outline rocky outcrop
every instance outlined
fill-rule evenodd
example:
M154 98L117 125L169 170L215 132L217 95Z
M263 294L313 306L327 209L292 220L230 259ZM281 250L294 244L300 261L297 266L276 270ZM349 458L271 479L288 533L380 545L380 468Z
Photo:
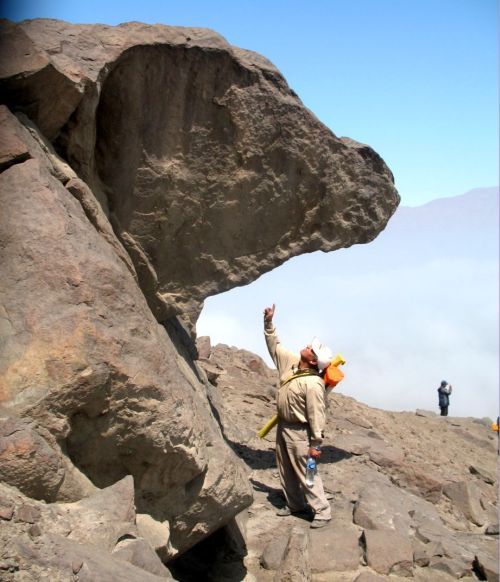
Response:
M51 579L67 579L68 558L82 580L112 572L109 553L157 576L150 549L166 563L217 531L238 528L234 520L253 501L247 468L230 445L249 430L242 422L230 429L219 421L225 405L212 382L221 368L198 366L191 331L204 297L252 280L295 255L319 249L327 251L371 240L383 229L399 201L389 169L370 147L337 137L306 110L274 66L261 56L236 48L212 31L130 23L116 27L37 20L20 23L0 22L0 263L1 267L0 438L0 479L39 509L80 503L130 477L138 531L104 543L102 557L87 548L84 531L78 539L63 528L33 548L25 536L39 537L37 529L13 533L22 540L14 551L37 567L52 569ZM248 367L269 383L270 372L255 359ZM43 562L45 554L64 557L64 564ZM390 448L371 452L381 459L392 458ZM109 579L128 579L122 564Z
M2 580L16 580L20 572L25 580L106 580L145 581L174 580L148 542L140 535L135 523L134 489L131 477L127 477L112 486L76 503L46 504L27 498L14 489L0 483L0 542L0 569Z
M498 579L498 484L495 472L497 460L496 435L484 419L441 417L431 413L389 412L371 408L336 391L329 396L325 441L319 469L332 506L332 522L320 530L310 530L308 521L294 517L279 517L274 514L283 503L274 455L274 430L262 441L255 434L275 412L276 372L268 369L260 358L246 351L221 345L210 348L208 338L201 338L202 366L210 371L213 394L222 404L219 409L223 430L237 453L248 464L255 499L248 511L246 530L247 554L239 558L256 580L272 580L288 567L287 547L296 543L298 527L309 540L301 542L304 552L300 566L308 569L306 578L317 582L354 580L365 581L416 579L422 582L451 580L466 577L492 581Z
M101 210L98 220L90 221L84 207L56 177L52 165L30 133L4 107L4 115L23 140L30 159L12 165L0 175L1 200L2 280L10 283L3 291L2 413L11 419L1 432L2 479L33 498L49 501L75 501L99 488L107 487L129 474L134 476L138 512L152 515L157 521L170 523L174 553L186 548L227 522L252 501L243 468L222 439L206 399L205 391L195 367L178 353L164 328L156 322L137 284L132 268L118 240L110 241L112 229Z
M340 140L305 108L272 64L257 54L232 47L213 31L127 23L118 27L73 25L56 21L38 20L17 24L3 23L0 81L4 104L29 116L92 190L108 213L118 236L134 261L142 290L159 321L180 313L194 322L203 298L251 281L297 254L318 250L328 251L373 239L384 226L399 201L390 172L375 151L350 139Z

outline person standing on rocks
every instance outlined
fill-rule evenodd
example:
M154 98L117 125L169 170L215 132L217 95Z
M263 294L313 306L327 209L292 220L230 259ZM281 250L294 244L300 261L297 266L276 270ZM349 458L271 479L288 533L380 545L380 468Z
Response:
M441 416L448 416L448 409L450 401L449 397L452 392L452 386L446 382L448 381L443 380L440 385L438 389L439 406L441 411Z
M279 372L280 386L277 395L277 409L278 421L276 441L276 456L279 474L287 505L276 513L281 516L307 514L311 508L315 515L310 527L315 528L323 527L331 520L331 508L325 494L320 474L316 473L312 487L306 487L306 460L310 456L318 460L320 456L326 417L325 386L320 374L333 358L333 352L315 338L311 344L301 350L300 355L296 355L282 346L273 323L275 305L264 310L264 333L269 353Z

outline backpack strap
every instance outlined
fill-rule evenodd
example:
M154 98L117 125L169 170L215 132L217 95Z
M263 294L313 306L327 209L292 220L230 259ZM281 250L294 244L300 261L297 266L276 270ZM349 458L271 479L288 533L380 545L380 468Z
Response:
M305 376L313 376L313 375L317 376L321 378L320 374L317 372L309 368L299 371L288 378L280 385L280 388L284 386L294 379L299 378Z

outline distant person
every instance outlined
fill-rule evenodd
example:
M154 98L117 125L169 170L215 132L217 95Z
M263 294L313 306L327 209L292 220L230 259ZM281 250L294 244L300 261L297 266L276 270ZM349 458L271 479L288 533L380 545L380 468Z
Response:
M441 416L448 416L448 409L450 402L450 396L452 392L452 387L447 381L443 380L440 385L438 389L439 406L441 411Z
M287 505L276 514L282 516L307 514L312 509L314 516L310 528L322 528L331 520L331 508L325 494L320 474L316 473L312 487L306 486L306 467L308 456L319 460L326 418L325 409L325 385L320 373L332 362L333 352L316 338L298 354L292 353L283 346L277 336L273 321L275 306L264 309L264 332L269 353L279 372L280 386L277 395L277 410L278 420L276 442L276 457L280 479Z

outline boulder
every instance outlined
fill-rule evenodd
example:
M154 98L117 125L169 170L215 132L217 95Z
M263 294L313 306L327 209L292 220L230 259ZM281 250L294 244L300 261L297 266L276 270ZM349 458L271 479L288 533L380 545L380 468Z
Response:
M496 477L491 473L483 467L479 465L473 464L475 465L470 465L469 470L471 474L475 475L484 482L488 484L494 485L496 482Z
M56 498L64 477L64 465L61 453L57 453L36 431L34 424L22 419L8 418L0 421L0 481L15 487L31 498L52 501Z
M134 523L135 515L133 500L133 481L128 477L123 480L80 502L65 504L40 502L26 497L13 488L0 484L0 500L2 505L11 507L13 518L2 522L0 526L0 545L2 549L0 560L0 570L14 572L23 579L31 580L51 579L57 582L71 579L78 574L78 580L100 580L112 582L139 580L172 580L170 573L144 538L140 537Z
M25 161L30 157L29 149L23 135L23 129L8 109L8 108L2 105L0 108L0 130L2 134L2 139L0 143L0 171L3 171L12 165Z
M440 542L436 542L424 544L417 539L419 538L414 538L412 542L414 557L414 565L422 567L427 567L433 557L441 557L445 555L445 550Z
M213 31L131 23L113 27L98 25L75 25L53 20L34 20L17 24L4 21L1 33L6 49L0 67L0 86L5 104L28 115L88 185L111 217L114 228L135 263L141 287L160 322L178 313L194 322L205 297L249 282L301 252L328 251L373 239L383 228L399 202L390 170L372 149L347 138L339 139L307 110L271 62L254 53L233 47Z
M136 524L140 536L145 539L156 552L160 558L166 562L176 554L170 544L170 529L168 521L163 522L159 522L153 519L150 515L137 513L136 518Z
M445 556L432 557L427 568L431 571L438 571L446 573L456 579L465 577L470 570L470 569L462 560L450 558ZM432 576L432 575L429 571L429 575Z
M395 531L385 530L364 530L363 535L363 541L365 548L366 561L367 565L377 572L385 575L394 574L399 576L408 577L413 576L413 550L410 542L408 538Z
M165 578L167 577L171 578L168 570L163 564L157 554L145 539L131 538L124 538L118 542L112 552L112 556L116 557L140 568L146 572Z
M476 525L480 526L485 524L485 519L484 512L480 503L480 496L478 488L474 483L467 481L461 481L450 483L445 485L444 490L445 495L451 500L455 507L461 511L466 518Z
M441 499L444 482L436 475L429 472L425 466L414 464L408 464L406 461L401 463L396 462L388 468L392 478L400 487L404 488L410 492L423 497L426 500L432 503L437 503Z
M10 167L0 175L1 232L3 280L16 281L5 290L2 303L8 314L0 366L2 370L2 408L6 416L22 416L34 420L53 452L54 463L46 463L44 481L58 483L61 476L57 457L75 470L66 470L58 494L54 485L48 490L56 499L75 501L89 493L89 480L99 488L107 487L128 474L133 475L137 491L136 502L142 513L151 513L158 521L170 521L177 551L183 550L225 524L252 501L242 465L223 441L196 373L175 350L168 335L153 317L133 275L112 244L95 227L76 198L50 173L44 154L34 153L34 157ZM23 228L15 227L19 216L23 216Z
M360 541L361 532L351 524L342 525L333 523L331 526L318 530L311 530L310 537L310 554L311 572L316 573L342 571L354 571L358 569L360 565L362 554L359 539Z
M287 548L289 536L287 535L283 535L283 527L276 531L276 535L272 538L270 542L266 544L260 558L260 564L264 569L277 571L280 566Z
M375 530L393 530L405 535L417 524L437 522L443 528L441 522L433 505L399 488L395 488L388 483L380 480L374 480L362 488L354 508L354 523L366 529ZM379 503L382 498L385 503Z
M1 328L2 333L0 415L27 419L29 431L9 436L13 463L7 462L8 481L47 501L75 502L132 475L137 509L157 522L170 524L170 555L184 551L228 523L253 501L246 470L224 439L214 388L195 361L192 329L204 297L251 281L297 254L319 250L328 251L372 240L384 227L400 201L391 173L381 158L366 145L338 138L306 109L275 67L260 55L233 47L213 31L133 23L117 26L75 25L53 20L34 20L18 23L0 22L0 124L3 139L0 154L0 223L2 278ZM36 480L12 467L19 463L36 476L38 468L22 457L22 447L29 447L35 460L46 458L43 491L36 491ZM255 371L268 383L266 368L256 357L248 359L245 374Z
M309 532L307 528L296 526L291 529L287 544L282 561L278 569L274 578L275 582L302 582L311 578L309 551Z

